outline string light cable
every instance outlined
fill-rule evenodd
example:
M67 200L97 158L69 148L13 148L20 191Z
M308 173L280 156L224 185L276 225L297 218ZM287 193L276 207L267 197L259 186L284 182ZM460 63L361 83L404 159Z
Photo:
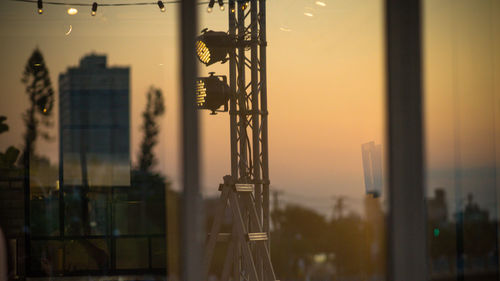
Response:
M94 16L96 15L98 7L108 7L131 6L158 6L161 12L167 11L165 5L170 4L178 4L182 2L182 0L163 1L161 0L154 2L139 2L117 3L99 3L95 2L91 3L71 3L60 1L54 1L32 0L9 0L14 2L35 3L37 4L37 12L42 15L43 11L43 4L50 5L68 6L91 7L91 15ZM216 0L210 0L206 1L198 2L197 5L208 5L207 11L211 12ZM224 0L217 0L220 10L222 11L226 10L224 4L228 4L228 1L224 2ZM248 5L249 0L235 0L235 2L243 3L242 9L245 9Z

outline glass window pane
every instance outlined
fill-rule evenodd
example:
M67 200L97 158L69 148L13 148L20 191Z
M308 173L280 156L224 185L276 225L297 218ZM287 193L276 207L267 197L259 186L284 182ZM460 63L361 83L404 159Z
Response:
M76 239L74 240L66 241L64 246L65 256L64 264L65 262L64 271L65 273L76 272L84 273L90 271L100 272L104 273L109 269L111 258L108 241L101 239Z
M266 16L261 15L258 1L238 1L234 7L226 2L222 13L219 3L201 5L198 9L200 19L198 51L200 82L199 87L202 152L202 184L204 199L205 228L209 233L214 225L218 228L215 235L209 234L206 240L207 250L212 251L210 239L218 240L213 249L208 278L220 279L226 270L234 280L250 278L252 269L245 264L245 243L235 247L239 228L243 223L245 240L266 239L259 231L269 232L271 264L259 252L259 241L249 242L259 270L259 259L265 271L272 265L276 280L386 280L385 218L387 207L386 179L384 170L385 152L384 26L383 1L297 1L275 0L266 2ZM211 74L231 90L226 108L223 100L209 100L217 94L210 90ZM219 200L225 189L238 194L239 202L229 197L225 212L218 212ZM250 201L246 194L237 190L233 183L254 185L253 197ZM258 218L262 211L261 227L269 220L269 229L262 228L253 221L254 207Z
M149 247L147 239L139 238L120 238L116 240L116 244L117 254L116 265L117 269L144 269L149 267L149 259L148 255Z
M426 140L428 215L428 236L430 273L432 280L498 280L499 264L499 198L498 171L499 93L499 47L500 33L498 33L500 7L496 1L424 1L425 12L424 47L424 61Z
M38 240L31 243L31 258L30 270L32 270L34 274L49 275L53 275L59 273L63 271L64 255L64 244L59 241L49 240Z
M177 195L177 159L177 142L178 40L176 3L168 3L169 13L162 13L157 2L128 6L119 5L121 1L99 2L95 16L91 16L92 2L62 1L40 1L42 11L38 14L38 2L2 1L0 5L0 73L0 81L3 86L0 96L0 225L9 243L9 267L15 271L8 275L24 279L39 277L67 277L99 279L123 278L166 279L167 192Z
M158 237L156 238L152 238L151 241L151 267L154 268L163 268L165 267L167 255L166 254L166 239L163 237Z

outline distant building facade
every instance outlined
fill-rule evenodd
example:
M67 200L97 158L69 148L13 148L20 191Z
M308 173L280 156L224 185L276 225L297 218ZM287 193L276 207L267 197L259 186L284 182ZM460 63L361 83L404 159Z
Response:
M130 186L130 67L107 67L107 56L91 54L82 58L78 67L68 67L67 72L59 75L60 107L60 163L63 174L62 180L65 185L118 186Z
M427 205L428 211L427 209L428 220L434 222L446 222L448 219L448 207L446 201L446 193L444 188L438 188L434 190L434 198L427 198Z

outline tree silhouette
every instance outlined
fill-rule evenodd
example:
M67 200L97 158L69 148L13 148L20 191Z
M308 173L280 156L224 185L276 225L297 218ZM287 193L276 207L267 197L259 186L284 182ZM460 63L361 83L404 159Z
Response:
M13 168L16 161L20 153L18 149L13 146L9 146L5 152L0 152L0 169L9 169ZM9 126L5 123L4 123L7 119L8 118L4 116L0 116L0 134L1 134L8 131L9 130Z
M157 163L153 153L153 148L158 142L157 138L159 131L159 127L157 122L158 117L162 115L165 111L162 91L151 86L147 94L147 102L145 110L142 114L143 118L143 123L142 128L144 135L140 148L139 157L139 165L138 170L144 172L151 171L152 167Z
M313 262L313 255L324 252L330 240L327 233L328 224L324 216L311 209L298 205L286 205L284 209L277 209L273 210L272 214L274 228L272 234L271 253L274 267L278 276L284 280L306 280L307 269Z
M27 155L33 155L35 148L35 142L39 134L45 139L50 139L49 133L43 132L39 132L39 128L40 122L47 127L52 126L51 118L54 101L54 90L53 90L48 70L42 54L38 48L36 48L28 60L24 69L21 80L25 87L25 91L29 98L29 107L23 115L24 122L26 126L25 141L25 148L24 153L30 153Z
M0 134L9 130L9 126L8 125L4 123L7 119L8 118L4 116L0 116Z
M152 171L152 169L156 161L153 151L154 147L158 143L157 137L159 133L159 127L157 123L158 119L164 112L164 104L161 90L151 86L147 93L147 101L145 109L142 115L143 119L143 123L141 128L144 134L140 146L139 158L137 167L131 172L131 185L140 191L140 196L135 199L140 200L145 202L145 209L147 214L138 218L144 220L146 217L150 222L151 226L158 231L163 233L165 230L165 192L168 188L170 184L162 174Z

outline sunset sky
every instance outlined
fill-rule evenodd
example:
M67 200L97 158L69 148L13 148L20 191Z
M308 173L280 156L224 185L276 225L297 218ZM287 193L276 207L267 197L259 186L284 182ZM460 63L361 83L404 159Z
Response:
M326 6L319 6L312 0L269 0L267 6L269 129L270 167L271 187L284 191L283 199L313 207L324 213L331 213L332 196L348 196L347 207L359 211L364 193L361 144L371 141L384 144L385 85L383 0L324 0ZM141 112L145 105L145 93L151 84L163 89L167 111L161 122L161 140L156 150L159 161L157 168L171 179L175 188L179 188L179 66L178 5L167 4L165 14L155 6L113 7L99 7L96 17L90 17L90 7L80 7L77 15L71 16L66 13L67 6L45 6L43 15L36 15L36 4L2 1L0 5L0 80L1 90L0 115L7 115L11 130L0 137L0 151L11 145L21 145L24 127L20 118L28 103L20 79L24 65L36 46L43 52L56 90L58 75L69 67L78 65L80 58L93 52L108 55L108 65L131 66L131 156L134 164L140 140ZM426 142L429 187L451 187L453 181L455 132L460 136L460 149L464 168L479 168L492 167L496 160L499 113L500 20L500 4L495 1L476 0L472 1L430 0L424 1L424 30L423 35ZM223 176L229 173L229 120L227 112L212 116L206 111L201 111L203 161L202 166L204 192L208 195L215 194ZM199 5L200 28L227 31L227 13L216 9L208 15L205 5ZM55 142L38 142L37 151L57 162L57 137ZM228 76L228 64L206 67L200 64L200 75L206 75L209 71ZM489 190L477 196L487 205L496 199ZM484 187L491 191L493 183L485 178ZM70 3L91 2L82 0L65 0ZM130 0L106 1L112 3L130 2ZM72 32L65 36L71 24ZM57 135L57 123L52 134Z

